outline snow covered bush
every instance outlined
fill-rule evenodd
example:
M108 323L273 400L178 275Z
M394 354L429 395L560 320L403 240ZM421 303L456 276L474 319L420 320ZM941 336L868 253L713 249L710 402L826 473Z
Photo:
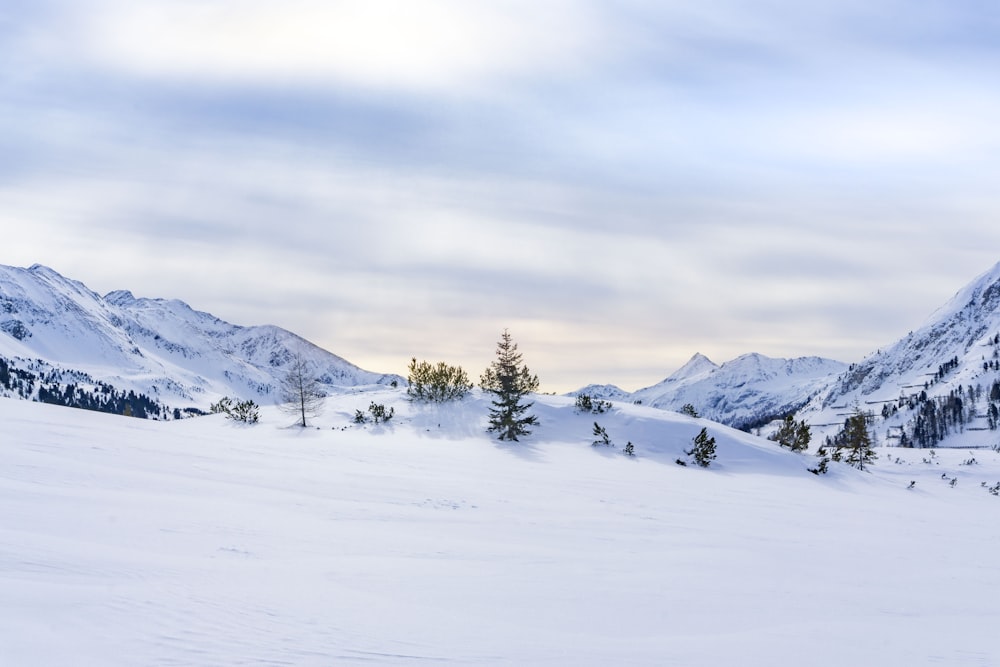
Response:
M605 428L600 426L595 420L593 427L593 434L595 439L592 443L593 446L613 446Z
M245 423L252 424L258 423L259 419L259 406L250 399L234 402L230 397L226 396L210 406L210 412L215 413L224 413L228 419Z
M369 416L360 410L356 410L354 419L354 423L361 424L367 423L369 420L375 424L384 423L390 421L394 415L394 408L386 408L384 404L376 404L373 400L368 409Z
M611 403L607 401L599 399L595 402L588 394L581 394L576 397L575 407L578 412L583 413L589 413L602 414L608 411L611 407Z
M452 366L442 362L433 365L426 361L418 361L413 357L409 366L408 384L407 393L411 400L423 402L445 402L453 400L458 400L466 396L473 386L468 377L467 373L459 366Z

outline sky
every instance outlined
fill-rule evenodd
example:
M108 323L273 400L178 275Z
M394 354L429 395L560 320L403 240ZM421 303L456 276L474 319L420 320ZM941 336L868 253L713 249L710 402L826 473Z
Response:
M475 379L492 359L501 330L508 328L544 391L566 392L590 383L613 383L630 391L659 382L698 351L719 363L751 351L777 357L820 356L853 362L913 330L964 285L1000 259L1000 6L986 1L733 1L551 0L284 0L5 0L0 12L0 265L44 264L100 293L126 288L143 297L177 298L235 324L277 324L371 371L404 373L410 357L463 365Z

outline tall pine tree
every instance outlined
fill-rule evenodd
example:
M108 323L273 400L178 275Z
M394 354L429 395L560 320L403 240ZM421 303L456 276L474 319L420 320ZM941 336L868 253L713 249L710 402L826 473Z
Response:
M877 457L872 447L871 437L868 428L869 417L859 409L856 408L853 414L846 420L844 430L844 447L849 450L845 462L861 470L865 470L865 465L874 461Z
M518 436L530 434L529 426L538 425L537 417L531 414L526 414L534 403L522 401L530 393L538 390L539 382L537 376L532 374L522 361L522 356L517 350L517 345L512 340L509 333L505 328L497 345L496 358L480 378L480 385L483 390L493 394L492 406L489 413L489 432L495 432L500 440L518 441Z

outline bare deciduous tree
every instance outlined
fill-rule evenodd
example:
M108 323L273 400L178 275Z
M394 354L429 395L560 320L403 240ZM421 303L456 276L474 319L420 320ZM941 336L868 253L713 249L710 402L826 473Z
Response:
M319 415L322 411L325 394L308 361L299 353L295 353L289 366L286 375L281 379L280 386L281 410L289 414L300 416L299 426L307 427L307 417Z

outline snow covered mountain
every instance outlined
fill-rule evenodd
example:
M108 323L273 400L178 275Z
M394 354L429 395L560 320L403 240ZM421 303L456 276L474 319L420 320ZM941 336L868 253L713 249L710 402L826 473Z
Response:
M776 359L753 353L744 355L719 366L700 353L694 355L684 366L658 384L629 393L611 385L591 385L575 392L609 400L625 400L663 409L678 411L686 404L692 405L701 416L738 428L752 428L797 411L849 366L841 362L817 357L790 359Z
M821 431L835 430L854 409L872 413L871 427L879 443L924 446L988 446L1000 441L995 429L1000 418L1000 263L957 292L949 302L932 314L925 324L893 344L852 365L824 391L812 399L800 415Z
M403 379L397 376L368 372L277 326L236 326L175 300L135 298L129 291L114 291L103 297L47 267L35 265L27 269L0 266L0 356L8 370L17 369L60 386L70 381L142 393L153 401L177 407L205 408L222 395L240 396L271 404L277 383L295 354L300 354L313 365L321 382L333 393L339 388L389 383ZM11 389L0 384L0 393L12 394Z

